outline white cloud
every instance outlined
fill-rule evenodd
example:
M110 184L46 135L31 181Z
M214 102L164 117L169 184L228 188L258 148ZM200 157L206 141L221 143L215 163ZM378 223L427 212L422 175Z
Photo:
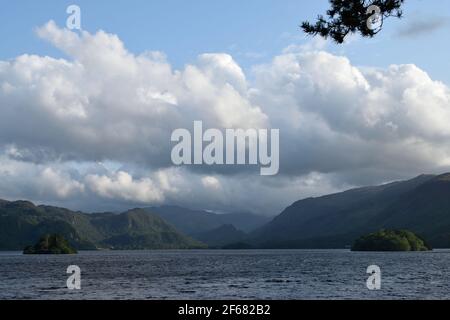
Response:
M211 176L207 176L203 178L202 179L202 183L205 188L217 190L221 189L221 185L219 180L215 177Z
M76 194L84 192L84 185L77 181L72 180L68 174L55 171L55 170L49 167L43 170L38 177L39 179L37 182L42 189L51 194L55 194L58 198L63 199Z
M156 203L164 201L164 196L161 191L157 188L152 180L148 178L138 180L134 180L132 176L126 172L120 171L110 177L107 176L91 175L86 176L85 180L90 190L104 198L125 200L130 202L145 203Z
M243 72L230 56L223 54L208 54L200 56L197 65L188 65L183 71L173 71L161 53L147 53L137 56L128 52L118 37L101 31L93 35L85 32L80 35L57 27L52 21L36 31L40 37L50 42L69 56L70 60L24 55L8 62L2 62L0 68L0 103L2 107L2 116L0 120L0 143L16 145L18 149L32 149L45 148L53 152L57 158L96 161L111 160L139 162L158 167L171 165L168 155L170 148L170 134L174 128L191 128L193 120L202 119L212 127L264 126L267 119L258 106L252 104L247 97L246 81Z
M84 184L76 180L69 174L70 168L65 167L61 167L55 164L50 164L42 165L19 161L14 160L4 156L0 156L0 174L1 178L0 187L0 194L6 198L22 198L39 201L42 198L51 201L55 201L65 200L74 197L81 197L85 191Z
M450 92L448 87L442 83L432 80L424 71L413 65L394 65L386 69L365 69L352 66L348 58L335 56L325 52L307 52L301 51L286 53L274 58L272 63L257 67L255 71L257 80L252 100L261 105L271 122L282 129L282 170L300 173L305 173L315 171L340 173L365 169L369 171L384 171L390 174L395 173L392 178L403 177L423 172L440 170L450 151L448 145L441 143L450 137L449 127L445 124L450 120ZM388 179L388 174L382 177Z
M96 203L109 204L153 204L166 203L218 210L250 210L274 213L299 198L327 193L354 185L376 183L397 178L404 178L424 172L439 172L450 166L450 149L447 142L450 137L450 90L446 85L430 78L426 72L413 65L394 65L384 69L355 67L347 58L324 52L325 43L320 42L307 46L291 46L269 63L253 67L252 75L247 75L230 55L209 53L199 56L198 61L180 70L174 70L161 52L152 52L136 55L129 52L118 37L102 31L93 34L83 31L80 35L60 28L50 22L37 30L38 35L66 53L68 59L25 55L0 63L0 183L0 197L79 202L94 207ZM252 128L271 127L280 129L281 150L280 176L265 179L251 168L219 168L215 167L173 168L170 159L172 129L192 128L194 120L203 120L205 127L218 128ZM96 165L104 161L115 164L113 169Z

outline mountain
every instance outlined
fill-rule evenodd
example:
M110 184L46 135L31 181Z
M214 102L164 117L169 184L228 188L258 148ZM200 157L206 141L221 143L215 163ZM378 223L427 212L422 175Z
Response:
M224 225L220 227L203 233L195 235L194 238L206 244L212 248L220 248L233 243L237 243L241 242L245 240L247 236L247 234L237 229L232 225Z
M422 175L411 180L396 182L380 186L360 188L318 198L310 198L299 201L287 208L271 222L251 234L248 241L260 247L277 248L343 248L349 245L360 236L383 229L407 229L425 238L433 247L450 247L450 173L438 176Z
M95 249L95 242L102 237L94 227L90 223L90 219L86 214L73 212L66 209L43 206L35 206L32 202L22 201L10 202L2 200L0 203L0 250L23 250L24 247L37 242L40 237L46 234L60 234L79 249Z
M170 223L180 231L190 236L194 237L199 234L211 231L226 225L232 225L236 228L245 232L249 232L261 227L271 220L270 218L249 213L240 213L220 214L199 210L195 210L174 206L163 206L161 207L155 207L147 208L148 212L153 212L157 214L166 221Z
M202 248L204 245L180 233L157 215L141 209L135 209L120 214L108 213L88 214L80 212L74 212L67 209L47 206L35 206L32 202L22 201L10 202L2 200L0 204L0 250L22 250L28 245L37 242L40 237L46 234L57 234L63 236L71 245L80 250L85 250L101 248L108 249L175 249Z
M91 221L93 225L105 236L100 242L101 245L109 248L120 249L178 249L201 248L205 246L180 233L173 227L167 223L157 215L146 211L142 209L135 209L118 215L108 215L94 216Z

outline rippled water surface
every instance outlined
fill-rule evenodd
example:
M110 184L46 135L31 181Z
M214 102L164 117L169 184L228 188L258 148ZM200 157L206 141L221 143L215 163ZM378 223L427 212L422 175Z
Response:
M25 256L19 253L0 252L0 299L195 299L380 299L450 299L450 249L421 253L354 253L342 250L256 250L252 251L144 251L84 252L71 256ZM379 265L382 270L382 290L370 292L366 287L368 265ZM67 275L66 270L69 265L78 265L82 271L82 288L78 291L69 291L66 286Z

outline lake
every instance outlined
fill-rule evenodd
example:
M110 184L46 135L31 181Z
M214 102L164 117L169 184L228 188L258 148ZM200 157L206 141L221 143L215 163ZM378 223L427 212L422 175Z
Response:
M0 252L0 299L186 299L190 300L205 299L429 299L450 299L450 250L437 250L432 252L410 253L356 253L345 250L258 250L238 251L206 250L202 251L119 251L85 252L71 256L25 256L17 252ZM371 291L366 288L366 281L369 276L366 272L369 265L379 265L382 273L382 290ZM78 265L81 269L81 290L67 290L66 281L69 276L66 272L68 265Z

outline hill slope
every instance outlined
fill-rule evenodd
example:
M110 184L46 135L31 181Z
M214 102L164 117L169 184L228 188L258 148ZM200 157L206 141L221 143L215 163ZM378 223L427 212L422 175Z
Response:
M381 229L408 229L424 237L435 247L450 247L450 173L439 176L423 175L411 180L374 187L360 188L318 198L312 198L299 201L286 209L272 221L252 234L251 241L259 246L267 247L300 248L342 248L350 244L357 238L364 234L377 231Z
M220 227L213 230L198 234L194 237L201 241L209 246L213 248L220 248L230 244L237 243L246 240L247 234L241 231L236 229L233 225L224 225Z

